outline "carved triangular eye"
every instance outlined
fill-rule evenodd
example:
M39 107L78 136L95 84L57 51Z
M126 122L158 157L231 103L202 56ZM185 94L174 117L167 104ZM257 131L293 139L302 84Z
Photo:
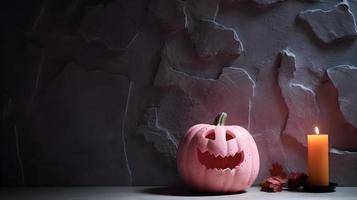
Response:
M215 140L215 132L211 132L204 137L211 140Z
M235 135L229 132L227 132L226 135L226 141L228 141L235 138Z

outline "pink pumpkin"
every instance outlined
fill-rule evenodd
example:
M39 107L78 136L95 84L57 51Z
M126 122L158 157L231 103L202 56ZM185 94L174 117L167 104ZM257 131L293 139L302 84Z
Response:
M259 170L259 156L257 147L253 138L247 130L239 126L225 126L224 124L227 114L223 112L217 116L215 125L203 124L199 124L194 126L189 129L181 141L177 153L177 165L179 172L185 183L200 192L229 193L240 192L245 190L251 186L257 177Z

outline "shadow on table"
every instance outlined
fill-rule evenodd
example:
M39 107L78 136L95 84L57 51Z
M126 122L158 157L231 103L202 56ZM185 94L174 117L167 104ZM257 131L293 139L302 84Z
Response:
M211 193L201 193L193 191L185 187L181 186L177 186L173 185L175 186L164 186L158 187L146 188L140 191L140 192L148 194L162 195L173 196L213 196L228 195L232 195L230 194ZM244 192L239 192L242 193L246 193ZM240 194L238 193L233 193L236 194Z

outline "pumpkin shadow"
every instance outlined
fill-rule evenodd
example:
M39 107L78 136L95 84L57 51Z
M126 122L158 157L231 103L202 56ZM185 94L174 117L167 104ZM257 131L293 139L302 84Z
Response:
M171 186L166 186L154 187L146 188L140 191L140 192L148 194L160 195L173 196L224 196L238 194L245 193L245 191L237 193L202 193L190 190L189 188L182 186L173 185Z

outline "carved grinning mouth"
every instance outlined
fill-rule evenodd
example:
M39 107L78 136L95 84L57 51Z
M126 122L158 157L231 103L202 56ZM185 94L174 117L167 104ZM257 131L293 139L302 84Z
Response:
M227 156L223 157L219 155L217 156L208 152L209 151L201 152L198 148L197 152L199 161L202 165L206 166L207 169L215 169L213 168L220 169L227 169L225 168L233 169L242 163L244 159L244 155L243 151L239 152L238 152L233 156Z

